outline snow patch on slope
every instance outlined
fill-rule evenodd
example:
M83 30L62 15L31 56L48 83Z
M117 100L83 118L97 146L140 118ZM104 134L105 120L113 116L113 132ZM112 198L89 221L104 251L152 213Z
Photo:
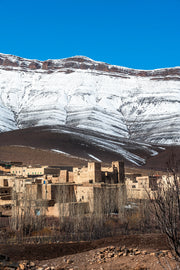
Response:
M103 162L101 160L91 154L88 154L88 156L89 156L93 159L99 162Z
M51 149L51 151L65 155L69 155L67 156L71 155L67 153L56 149Z

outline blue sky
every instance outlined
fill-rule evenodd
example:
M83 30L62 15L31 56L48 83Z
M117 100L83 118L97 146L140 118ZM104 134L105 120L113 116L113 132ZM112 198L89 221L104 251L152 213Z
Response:
M0 52L10 54L21 56L27 58L43 60L52 58L55 59L68 57L76 55L84 55L98 61L103 61L112 64L141 69L150 69L167 67L180 66L180 0L153 0L149 1L143 0L78 0L0 0Z

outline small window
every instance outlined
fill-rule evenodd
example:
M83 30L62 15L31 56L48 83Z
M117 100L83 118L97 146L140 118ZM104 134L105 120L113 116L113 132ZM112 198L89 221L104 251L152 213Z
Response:
M4 179L4 186L8 186L8 180L6 179Z
M40 216L40 209L35 209L35 215Z

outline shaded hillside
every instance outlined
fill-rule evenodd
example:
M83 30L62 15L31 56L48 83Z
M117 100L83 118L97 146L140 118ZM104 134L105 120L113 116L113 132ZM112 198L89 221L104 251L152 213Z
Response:
M157 156L151 157L147 159L147 163L141 168L150 169L162 169L166 171L167 170L175 167L175 165L180 173L180 146L176 145L178 146L166 146L166 149L158 154Z
M63 127L62 132L59 131L61 127L58 127L58 133L55 127L51 127L51 129L44 127L37 127L35 128L31 128L18 130L2 133L0 135L0 146L17 145L24 146L28 146L40 149L49 150L54 151L52 152L62 154L66 157L67 163L71 158L72 156L78 158L86 160L90 160L101 161L107 163L111 163L112 160L117 160L124 159L126 165L132 165L135 161L139 164L143 164L153 153L157 154L157 151L162 151L157 147L153 147L149 145L145 144L134 143L134 142L122 139L117 140L117 138L111 138L101 135L92 132L90 133L84 130L68 128ZM2 151L1 154L0 159L6 159L8 154ZM25 159L25 152L18 155L23 159ZM30 157L29 162L34 162ZM18 150L16 154L23 151ZM8 159L13 159L10 155Z
M176 161L180 160L180 146L167 146L163 147L153 146L149 146L141 144L137 144L127 140L113 141L113 136L109 142L106 136L98 136L98 134L92 132L87 134L87 131L67 128L64 133L64 126L62 132L57 132L56 127L46 128L48 127L38 127L32 128L18 130L2 133L0 133L0 160L11 161L22 161L28 164L70 165L77 166L86 164L88 160L101 161L106 164L110 164L112 160L125 160L125 166L137 167L126 158L130 153L143 159L146 164L139 167L143 169L157 170L167 170L168 165L167 164L173 157ZM121 143L125 150L122 155L116 152ZM89 136L93 137L97 140L97 144L89 140ZM106 142L110 143L108 147L104 147ZM104 145L100 144L104 139ZM157 154L152 156L153 152ZM112 150L111 147L111 143L112 141ZM58 130L60 130L59 126Z
M0 160L7 161L14 161L18 162L19 161L24 163L22 164L33 165L39 165L37 164L46 165L52 165L56 166L61 165L81 166L86 165L87 161L84 159L75 158L58 153L52 152L53 151L39 149L26 146L0 146Z

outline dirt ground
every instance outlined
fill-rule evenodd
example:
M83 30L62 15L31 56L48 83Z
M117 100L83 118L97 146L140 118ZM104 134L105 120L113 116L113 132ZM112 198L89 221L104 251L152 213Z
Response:
M117 258L110 258L105 262L94 262L93 258L96 252L101 249L97 249L91 251L79 253L75 255L68 256L64 256L59 258L48 260L41 261L38 265L44 268L53 266L56 269L82 270L139 270L154 270L171 269L175 269L176 265L175 261L166 256L161 258L157 256L148 254L149 255L143 255L129 256ZM71 264L67 263L67 261L71 261Z
M0 253L7 255L14 261L21 261L26 260L35 261L38 266L43 268L50 267L55 267L55 269L88 270L95 270L97 269L104 270L113 269L111 270L130 269L138 270L149 269L157 270L162 269L175 269L176 265L175 260L170 255L170 253L163 257L157 256L158 251L163 250L170 250L165 236L160 234L146 234L144 235L124 235L116 237L86 242L74 242L51 244L25 245L0 245ZM115 246L121 247L125 245L128 248L136 248L139 250L146 250L148 254L144 255L140 254L139 255L115 257L107 259L106 262L98 262L94 259L96 254L104 248L112 245Z

